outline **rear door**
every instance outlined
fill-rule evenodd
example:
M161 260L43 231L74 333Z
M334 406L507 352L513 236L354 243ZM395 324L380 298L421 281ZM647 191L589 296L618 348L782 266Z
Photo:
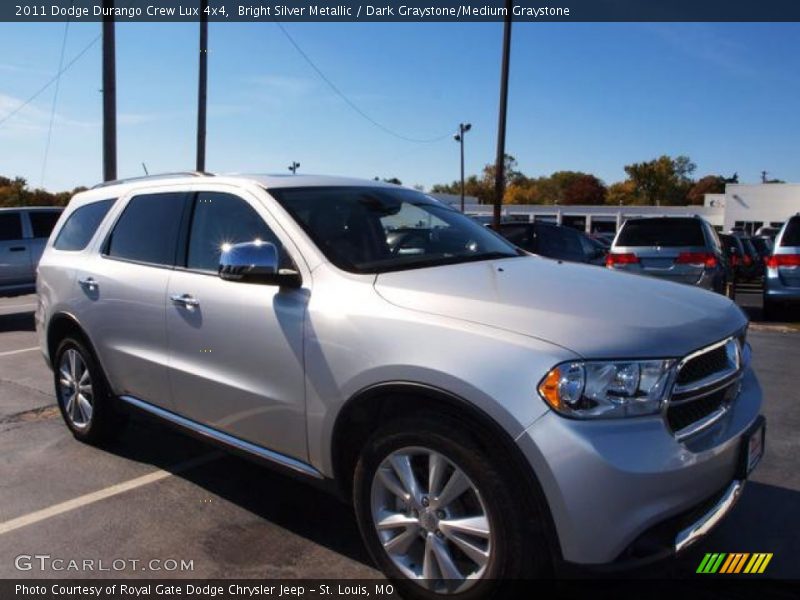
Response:
M791 255L796 257L800 256L800 216L795 216L788 221L779 239L774 251L775 255ZM796 288L800 287L800 260L796 259L795 260L781 261L778 267L778 272L781 282L784 286Z
M631 253L636 255L638 262L625 265L626 270L632 271L681 283L696 284L703 275L706 265L702 260L689 260L693 256L700 256L709 252L702 224L697 218L651 218L649 219L633 219L626 221L615 242L613 252L623 254Z
M33 285L35 280L31 263L30 240L25 239L22 215L21 211L0 211L0 287L11 287L29 285Z
M168 409L172 406L168 375L168 345L165 322L167 285L175 263L179 237L189 194L175 191L140 192L133 194L123 208L98 252L80 266L77 275L82 310L80 318L86 322L115 393L119 395L129 395Z

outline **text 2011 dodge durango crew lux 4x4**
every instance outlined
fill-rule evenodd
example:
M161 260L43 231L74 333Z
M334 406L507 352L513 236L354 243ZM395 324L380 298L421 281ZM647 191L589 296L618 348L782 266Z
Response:
M58 401L67 425L79 440L94 442L117 431L130 405L219 443L312 479L328 480L353 502L363 539L376 563L410 596L482 596L508 579L545 574L553 564L627 564L679 551L709 531L732 507L763 450L762 392L749 365L746 317L728 298L687 286L529 255L463 215L421 193L381 182L306 176L211 176L186 174L105 184L75 196L59 221L39 264L37 326L42 349L53 370Z

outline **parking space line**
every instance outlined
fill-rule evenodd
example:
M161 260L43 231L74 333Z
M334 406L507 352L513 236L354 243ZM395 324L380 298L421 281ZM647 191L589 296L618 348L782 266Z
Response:
M33 347L16 350L0 352L0 357L4 356L8 356L36 350L39 350L40 346L35 346L37 347Z
M225 454L221 452L212 452L178 464L166 470L160 469L153 472L70 500L0 523L0 535L94 503L99 501L167 478L171 476L215 460Z

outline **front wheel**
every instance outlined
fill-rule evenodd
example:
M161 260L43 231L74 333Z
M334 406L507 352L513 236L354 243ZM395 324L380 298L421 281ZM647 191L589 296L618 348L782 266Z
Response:
M429 599L449 595L465 599L489 597L501 592L504 581L541 575L550 561L546 544L530 525L537 517L530 501L520 492L527 487L507 473L507 463L493 457L467 433L463 424L442 420L413 419L386 427L372 436L363 450L356 470L354 486L355 507L361 533L374 560L399 587L404 597Z

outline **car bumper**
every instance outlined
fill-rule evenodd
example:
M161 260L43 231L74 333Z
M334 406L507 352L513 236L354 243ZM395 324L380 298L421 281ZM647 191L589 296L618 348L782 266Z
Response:
M764 297L770 300L785 302L800 302L800 287L785 285L779 276L774 270L768 269L764 282Z
M547 413L527 429L517 440L539 479L551 511L563 560L582 565L601 565L644 560L680 550L706 533L728 512L741 492L742 479L738 475L742 438L758 418L762 397L760 386L749 368L743 377L741 393L723 418L707 429L679 443L670 432L661 417L624 420L593 421L568 419L553 412Z

